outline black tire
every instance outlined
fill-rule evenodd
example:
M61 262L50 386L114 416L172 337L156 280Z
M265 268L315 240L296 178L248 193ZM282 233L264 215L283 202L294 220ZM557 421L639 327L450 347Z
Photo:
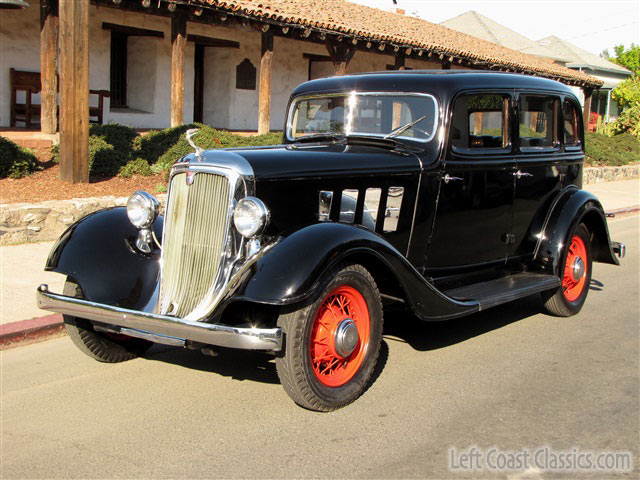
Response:
M94 331L92 321L63 314L65 328L72 342L85 354L98 361L108 363L116 363L130 360L139 356L151 347L153 343L143 339L121 336L117 339L109 337L108 334ZM81 289L74 281L67 279L63 291L64 295L81 298L83 297Z
M376 365L382 339L383 317L380 294L373 278L362 265L353 264L341 266L331 271L328 276L329 282L318 297L311 304L279 316L278 323L285 336L285 347L282 355L276 358L277 373L286 392L298 405L311 410L327 412L346 406L358 398L366 388ZM312 359L313 350L317 356L318 342L314 350L311 346L312 336L317 340L319 333L324 326L315 319L328 310L327 305L334 307L337 295L353 295L354 306L349 302L343 311L346 316L340 320L335 320L336 325L345 323L353 317L354 327L358 330L357 344L349 355L333 357L338 363L333 373L324 374L319 370L327 366L320 360ZM335 352L338 344L337 335L329 335L331 345ZM334 387L326 382L339 382Z
M560 279L562 284L559 288L543 293L542 297L544 304L544 308L548 314L560 317L568 317L577 314L583 306L587 298L592 272L592 266L591 243L589 232L584 224L578 224L567 238L567 243L562 254L560 266ZM581 277L581 288L578 290L567 288L567 282L574 282L571 277L571 266L566 262L569 256L574 254L571 247L575 245L574 239L581 243L584 248L580 256L587 256L581 260L585 267L584 273Z

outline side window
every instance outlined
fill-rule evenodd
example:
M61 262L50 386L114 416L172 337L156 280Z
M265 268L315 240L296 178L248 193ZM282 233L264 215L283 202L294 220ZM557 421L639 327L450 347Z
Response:
M558 113L559 100L556 97L548 96L522 95L520 99L519 129L520 147L524 150L531 148L552 148L558 145L557 131Z
M579 118L577 107L574 103L566 99L563 104L563 114L564 124L563 128L564 132L564 141L565 147L580 147L581 143L580 139Z
M455 102L450 133L450 142L453 149L458 151L486 149L507 149L510 144L508 124L509 96L494 94L461 95Z

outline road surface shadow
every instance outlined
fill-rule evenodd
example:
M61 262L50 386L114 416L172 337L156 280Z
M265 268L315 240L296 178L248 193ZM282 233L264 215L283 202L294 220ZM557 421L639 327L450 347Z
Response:
M163 362L205 372L216 373L233 379L242 381L247 380L270 384L279 384L280 382L277 374L273 355L265 353L231 349L220 349L218 356L214 357L204 355L198 350L192 350L161 345L154 345L143 358L148 360ZM389 347L383 339L377 363L367 388L381 375L389 355Z
M400 341L405 342L418 351L428 351L447 347L487 333L513 323L544 312L539 295L533 295L522 299L462 318L435 322L424 322L415 317L408 309L386 308L384 314L384 333L378 360L367 389L373 384L383 371L389 356L388 342ZM219 374L240 381L248 380L270 384L280 384L273 356L267 353L221 348L217 357L204 356L199 350L192 350L156 345L144 357L149 360L165 362L187 368ZM590 290L603 291L605 285L597 280L591 279Z
M399 310L386 312L384 334L387 341L404 341L417 351L426 351L438 349L462 342L474 337L481 335L542 312L542 304L538 295L533 295L514 302L496 307L465 317L437 322L426 322L419 319L407 310Z
M220 349L219 354L215 357L205 355L199 350L190 350L183 348L178 348L159 346L154 346L145 356L146 360L159 361L205 372L216 373L233 379L242 381L247 380L270 384L279 384L273 356L265 353L231 349Z

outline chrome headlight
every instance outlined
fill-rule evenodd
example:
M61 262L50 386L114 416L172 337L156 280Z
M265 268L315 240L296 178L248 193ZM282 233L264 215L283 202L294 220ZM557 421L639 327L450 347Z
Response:
M144 191L137 191L129 197L127 204L127 214L132 224L140 229L150 227L158 215L159 207L159 202L154 196Z
M245 237L251 237L262 232L268 223L270 214L267 208L261 200L255 197L246 197L239 201L234 210L233 219L235 227L239 233Z

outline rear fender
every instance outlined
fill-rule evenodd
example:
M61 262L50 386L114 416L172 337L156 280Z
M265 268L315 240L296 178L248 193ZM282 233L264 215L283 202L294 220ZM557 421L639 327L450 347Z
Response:
M614 253L610 239L605 214L602 206L595 195L583 190L575 190L564 195L563 199L555 205L544 230L541 236L541 240L534 259L538 261L546 271L559 276L563 251L571 231L580 223L584 223L591 235L591 248L594 261L604 263L619 265L618 259Z
M479 310L475 302L459 302L447 297L426 281L422 275L392 246L380 236L362 227L338 223L326 222L309 226L281 239L266 252L256 263L250 276L232 300L244 301L275 305L288 305L302 303L315 299L329 280L328 271L339 264L351 261L361 263L378 273L384 272L400 285L409 304L417 316L425 320L437 320L465 315Z
M150 254L141 253L134 245L139 231L129 221L124 207L116 207L93 213L81 219L66 230L54 246L47 260L45 270L60 273L73 278L80 286L87 300L125 308L141 310L150 300L158 284L160 250L155 246ZM152 225L157 238L162 238L163 217L159 216Z

